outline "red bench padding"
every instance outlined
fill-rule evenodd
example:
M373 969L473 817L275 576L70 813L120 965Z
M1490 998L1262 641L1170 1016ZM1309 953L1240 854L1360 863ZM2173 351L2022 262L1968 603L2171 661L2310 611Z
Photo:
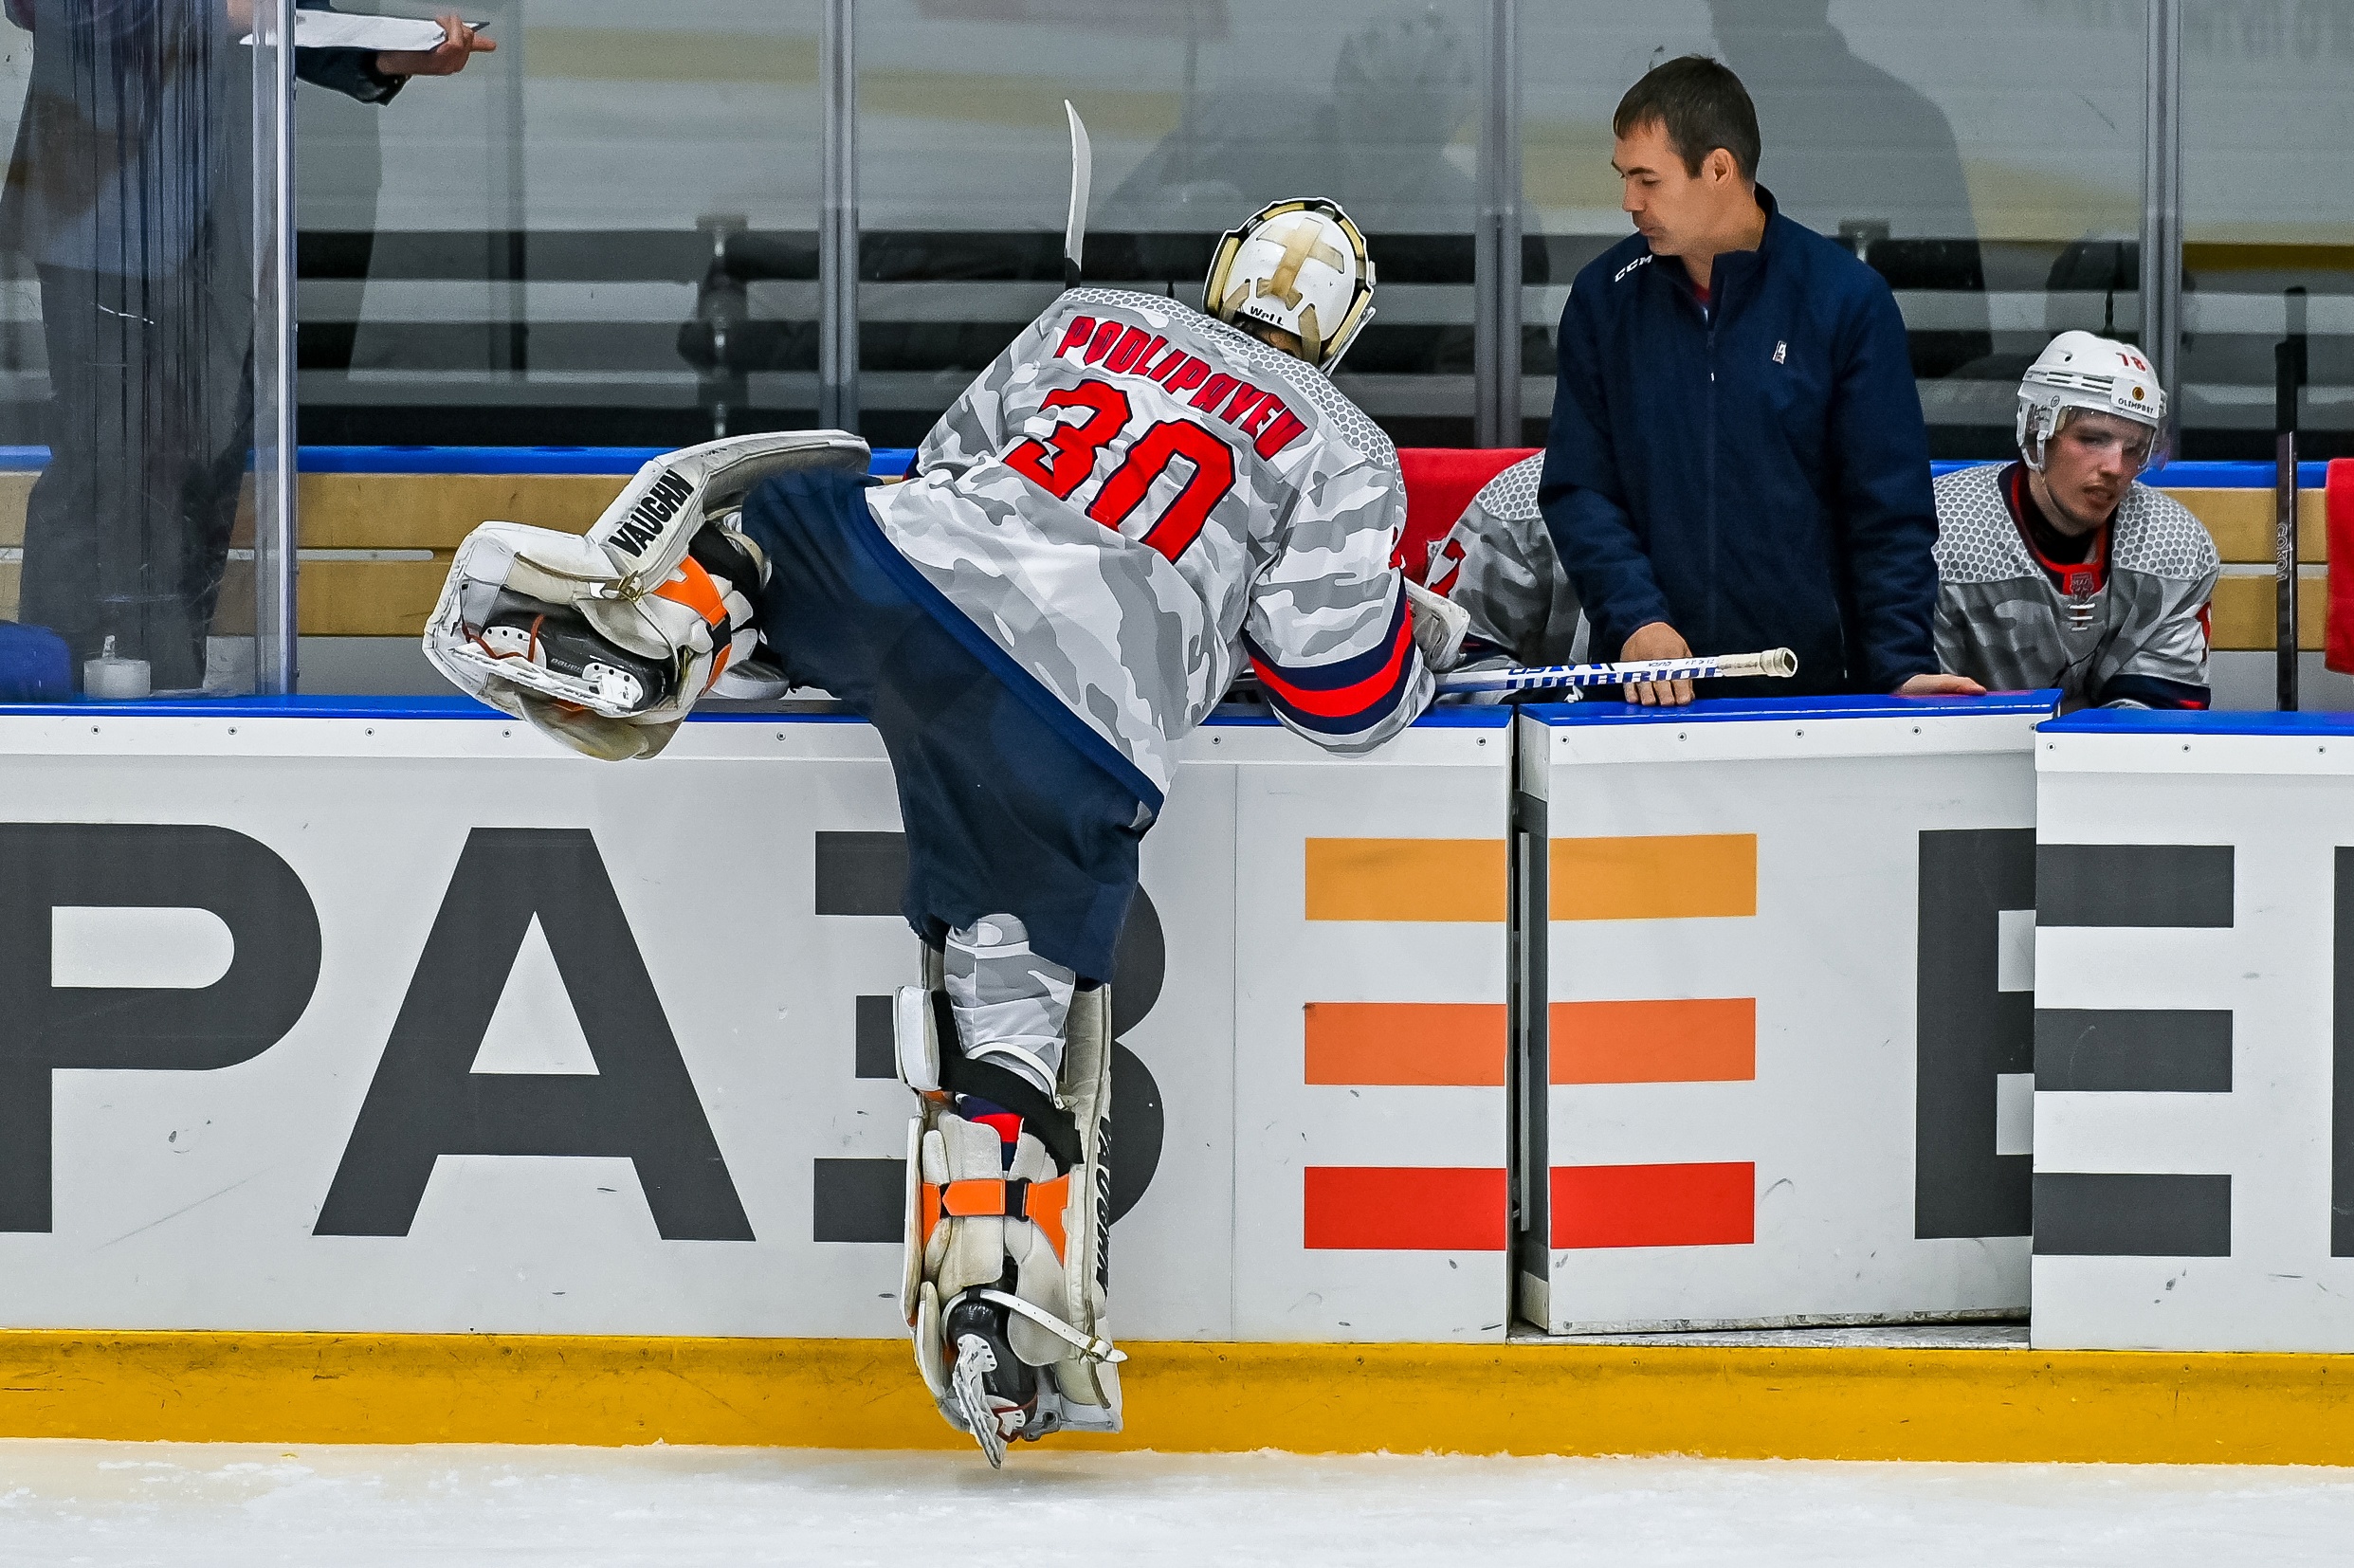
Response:
M1422 580L1431 546L1451 528L1478 491L1505 468L1531 454L1536 448L1400 448L1397 453L1407 495L1408 516L1396 560L1413 579Z
M2324 657L2328 669L2354 674L2354 459L2334 459L2327 464L2325 494L2329 559L2327 571L2327 605Z

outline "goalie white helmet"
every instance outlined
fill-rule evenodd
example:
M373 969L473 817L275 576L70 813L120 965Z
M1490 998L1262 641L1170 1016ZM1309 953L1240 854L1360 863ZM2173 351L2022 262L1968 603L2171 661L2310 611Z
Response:
M2043 468L2045 447L2061 427L2067 410L2081 409L2114 415L2158 430L2164 417L2165 400L2148 360L2133 346L2073 329L2056 336L2026 372L2018 392L2016 441L2026 464L2039 473Z
M537 726L588 755L612 759L655 755L694 704L724 673L750 661L758 644L754 602L767 572L758 548L734 526L751 486L774 473L813 466L864 472L869 457L864 442L840 431L742 436L685 449L648 464L584 536L499 521L483 523L463 542L423 638L427 657L464 691Z
M1316 198L1277 201L1220 238L1205 281L1205 310L1218 319L1235 325L1241 319L1260 322L1298 337L1304 361L1329 374L1371 318L1375 272L1362 234L1337 203Z

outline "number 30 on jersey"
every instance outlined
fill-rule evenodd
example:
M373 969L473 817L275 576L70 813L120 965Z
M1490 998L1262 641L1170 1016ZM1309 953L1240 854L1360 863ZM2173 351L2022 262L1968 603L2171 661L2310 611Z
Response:
M1173 561L1196 538L1216 503L1231 490L1234 477L1234 454L1224 441L1192 420L1173 419L1154 424L1134 441L1124 462L1106 477L1085 511L1095 521L1119 532L1175 458L1184 458L1191 466L1191 478L1159 518L1141 537L1141 541ZM1045 442L1027 437L1007 451L1004 463L1060 500L1069 501L1093 473L1099 453L1120 436L1132 418L1127 395L1108 383L1092 380L1049 393L1041 405L1046 410L1083 410L1086 416L1059 424Z
M1235 375L1213 373L1207 361L1130 322L1080 316L1068 322L1054 357L1071 357L1109 374L1140 376L1237 427L1263 457L1270 460L1305 431L1305 425L1278 396ZM1236 450L1203 423L1178 417L1153 424L1140 433L1085 507L1087 517L1121 533L1174 461L1183 459L1190 474L1178 494L1141 536L1141 541L1174 561L1199 535L1213 510L1233 486ZM1023 438L1007 450L1002 462L1061 501L1070 501L1094 474L1100 454L1129 428L1133 410L1127 394L1106 379L1091 379L1044 398L1043 411L1077 410L1044 438Z

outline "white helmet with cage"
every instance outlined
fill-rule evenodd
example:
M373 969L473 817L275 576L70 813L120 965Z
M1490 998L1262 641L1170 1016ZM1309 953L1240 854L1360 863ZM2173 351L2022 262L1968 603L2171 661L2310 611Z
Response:
M1205 308L1210 315L1232 325L1249 319L1287 332L1300 339L1302 359L1329 374L1374 314L1370 304L1376 274L1362 234L1337 203L1320 198L1276 201L1221 238L1205 282Z
M2064 422L2064 410L2080 409L2114 415L2158 430L2163 419L2165 401L2149 362L2137 348L2087 331L2071 330L2055 337L2026 372L2019 389L2016 433L2018 449L2031 469L2043 470L2046 446Z

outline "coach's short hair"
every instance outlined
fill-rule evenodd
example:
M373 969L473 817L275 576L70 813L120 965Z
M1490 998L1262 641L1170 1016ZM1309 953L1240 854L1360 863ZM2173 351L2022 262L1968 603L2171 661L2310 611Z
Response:
M1755 107L1740 78L1724 64L1701 55L1686 55L1653 67L1623 96L1613 120L1614 135L1622 138L1648 123L1660 122L1671 147L1682 159L1688 174L1698 175L1703 160L1717 147L1729 152L1743 179L1754 181L1761 146Z

